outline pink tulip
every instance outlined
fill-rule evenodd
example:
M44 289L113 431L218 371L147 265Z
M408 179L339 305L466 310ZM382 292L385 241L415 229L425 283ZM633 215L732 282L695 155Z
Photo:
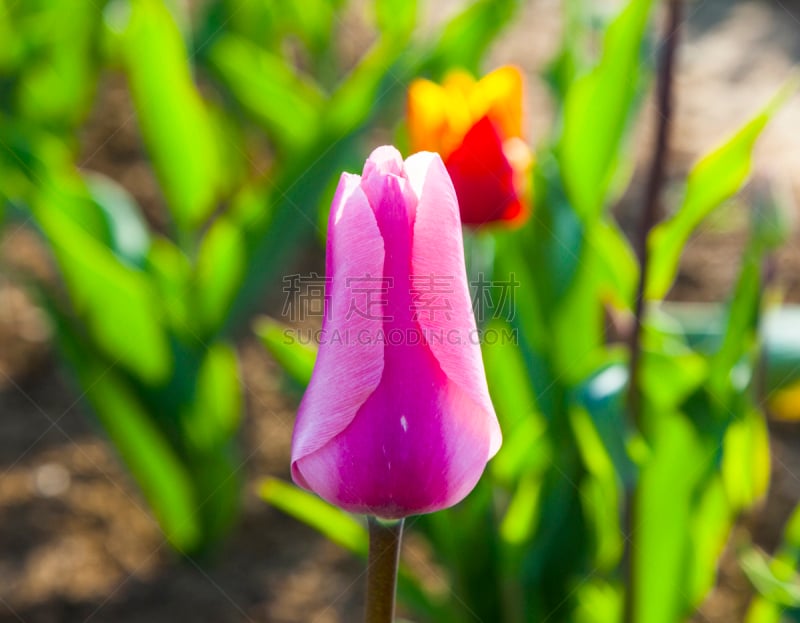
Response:
M488 461L500 448L501 434L488 391L466 277L458 205L452 183L438 153L418 152L404 162L394 147L377 148L366 162L362 176L343 173L333 202L328 227L327 260L328 287L321 343L313 375L299 409L292 445L292 474L296 483L348 511L392 518L435 511L458 503L474 488Z

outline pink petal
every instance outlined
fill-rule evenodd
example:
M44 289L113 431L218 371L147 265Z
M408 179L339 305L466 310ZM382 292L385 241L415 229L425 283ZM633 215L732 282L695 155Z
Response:
M423 334L442 338L430 340L430 348L446 376L471 398L477 408L459 413L464 425L479 431L483 422L488 422L489 446L489 459L497 452L501 444L501 432L489 395L466 275L458 202L451 180L439 154L422 152L409 157L405 163L406 174L418 199L412 246L412 275L422 281L430 275L448 285L449 313L427 313L423 310L417 315Z
M381 320L352 312L351 305L359 303L359 295L352 291L351 279L357 280L366 276L379 277L383 274L384 244L372 209L360 185L360 176L344 173L341 178L330 214L326 295L328 299L323 324L323 339L333 340L338 336L345 346L333 348L320 348L312 379L299 407L292 443L292 470L294 479L304 487L306 482L296 465L299 460L321 448L349 426L359 409L379 384L383 370L383 347L377 339L358 341L352 337L359 335L377 335L383 326Z

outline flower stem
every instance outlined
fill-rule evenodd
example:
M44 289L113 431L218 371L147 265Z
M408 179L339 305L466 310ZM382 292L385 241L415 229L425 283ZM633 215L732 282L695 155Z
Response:
M368 520L369 532L369 555L367 575L367 587L365 623L392 623L394 619L396 583L403 526L404 519L388 522L370 516Z

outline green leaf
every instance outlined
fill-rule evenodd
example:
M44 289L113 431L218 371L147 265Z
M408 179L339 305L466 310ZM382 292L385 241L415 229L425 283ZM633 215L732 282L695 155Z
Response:
M240 103L264 128L282 150L291 153L309 145L316 133L325 98L317 85L311 79L302 77L285 59L233 34L226 34L217 40L209 52L209 59L212 66Z
M164 380L171 372L172 362L166 334L161 324L161 310L157 297L144 273L121 263L113 253L98 242L50 203L36 207L36 216L51 245L67 285L75 309L85 321L91 336L111 360L126 367L146 382L154 384Z
M601 213L614 174L621 141L630 117L640 81L640 52L653 0L632 0L606 30L601 61L591 72L577 79L568 90L564 106L563 132L559 148L565 186L576 211L584 222L590 222Z
M155 426L147 412L129 388L111 371L93 368L83 375L82 384L86 389L87 397L105 430L139 485L158 520L167 539L180 552L191 553L201 541L201 530L190 476L161 433Z
M260 497L273 506L315 529L333 542L362 557L366 557L368 552L368 535L365 526L350 515L314 495L276 478L267 478L262 483L259 491Z
M728 502L722 480L718 475L714 475L702 494L694 510L691 521L691 562L688 595L689 606L693 608L700 604L715 584L717 575L718 562L728 539L734 516L733 512Z
M380 30L392 35L406 36L413 32L417 20L418 4L417 0L375 0L375 11L377 24Z
M219 329L226 318L243 276L246 266L246 252L244 240L239 228L224 216L215 221L205 236L200 246L193 283L193 293L196 304L197 321L205 331L212 333Z
M605 476L602 467L605 463L606 452L612 462L615 472L620 480L626 483L632 483L635 476L635 468L626 445L630 440L625 402L628 383L628 370L625 362L617 361L603 366L579 385L571 393L570 404L571 421L584 462L588 468L599 476ZM584 414L590 418L590 422L585 422Z
M192 330L193 320L190 320L190 302L189 287L192 274L192 267L187 257L176 245L166 238L160 236L154 238L150 247L147 260L147 267L152 283L158 294L171 330L177 335L197 340Z
M209 113L193 82L187 52L178 27L164 4L157 0L131 0L132 11L123 39L123 59L141 130L166 198L177 224L186 230L200 225L214 208L224 170Z
M109 233L109 245L116 255L133 266L140 267L144 265L150 244L150 238L147 226L134 199L124 188L108 177L91 172L85 178L89 193L105 217Z
M626 309L631 308L638 280L639 268L636 258L630 245L616 224L601 219L597 221L588 229L587 238L587 245L594 249L593 257L598 264L597 273L599 295L603 301L607 301L619 308Z
M636 530L634 534L636 542L632 549L634 560L636 594L634 620L650 623L673 623L681 619L687 608L685 586L687 581L686 572L690 546L692 500L700 477L712 457L706 456L691 423L681 414L661 413L651 424L652 452L642 468L636 501Z
M199 370L195 397L183 415L182 422L186 439L195 447L202 450L209 450L223 446L233 437L238 429L241 417L242 400L238 365L235 350L225 343L216 343L209 348Z
M268 351L289 376L301 387L306 387L310 381L317 354L317 348L310 344L306 345L299 342L288 327L270 318L261 318L254 324L254 330Z
M741 188L750 173L752 150L757 139L768 122L778 109L795 90L794 84L789 84L780 90L762 110L752 118L728 140L700 160L690 172L682 205L675 215L655 227L648 237L648 250L651 260L647 277L646 298L651 299L660 299L664 297L674 281L682 251L690 235L703 219Z
M759 411L753 409L741 418L732 422L726 431L723 444L722 475L728 502L735 512L748 508L765 495L769 483L770 467L769 437L765 419Z
M800 607L800 580L791 567L783 569L781 573L776 573L774 560L771 566L766 557L752 546L739 555L739 560L743 570L758 592L770 602L784 608L790 607L795 608Z

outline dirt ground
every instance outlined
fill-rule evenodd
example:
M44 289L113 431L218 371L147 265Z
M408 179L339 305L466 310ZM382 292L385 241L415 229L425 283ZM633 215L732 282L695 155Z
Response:
M285 392L278 369L250 336L238 343L247 396L241 467L248 483L242 526L210 565L174 559L136 489L55 362L44 317L7 275L0 274L0 623L165 622L185 617L198 622L340 623L359 620L362 598L362 565L308 529L264 505L254 493L258 480L268 474L288 478L289 442L297 397ZM687 5L688 22L679 59L676 127L670 155L670 179L676 183L695 160L768 100L800 56L800 4L795 0L757 0L753 1L695 0ZM133 111L118 78L106 78L83 137L83 168L105 172L128 188L144 208L151 223L159 224L162 200L139 143ZM734 278L743 242L743 208L731 207L704 227L687 250L673 297L685 300L725 300ZM764 546L774 545L784 518L800 497L800 430L785 425L773 432L773 479L767 504L750 519ZM493 49L490 65L515 61L533 77L553 52L559 29L558 0L537 0L526 5L521 19ZM756 175L800 198L800 98L795 97L766 132L755 158ZM740 622L748 586L729 559L723 566L721 584L695 619L712 623ZM776 257L778 282L785 286L790 300L800 302L800 233ZM46 272L29 231L13 230L0 242L0 257L15 256ZM552 116L544 85L532 78L529 105L533 141L544 135ZM647 162L652 106L648 104L637 132L636 162ZM638 183L620 204L623 211L636 208ZM280 292L265 300L265 311L274 311Z

